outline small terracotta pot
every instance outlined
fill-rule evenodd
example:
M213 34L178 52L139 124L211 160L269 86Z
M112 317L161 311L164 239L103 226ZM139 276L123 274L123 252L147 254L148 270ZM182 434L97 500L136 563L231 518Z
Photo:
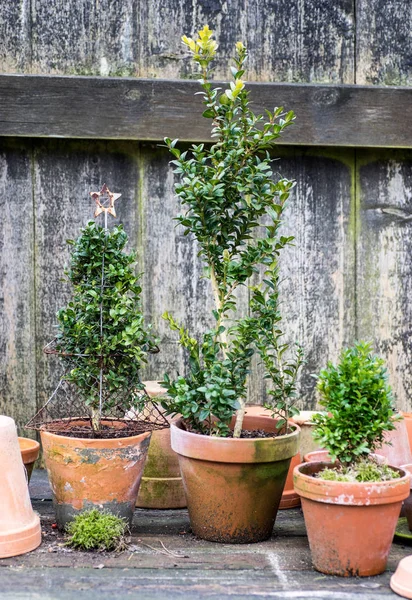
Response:
M40 449L40 444L35 440L29 438L19 437L18 440L22 458L26 470L28 482L30 482L31 477L34 465L39 455Z
M76 438L59 435L41 430L41 438L46 466L52 490L57 523L60 529L64 529L66 525L80 511L95 507L105 510L124 518L131 524L139 487L150 441L151 432L146 432L139 435L122 438L104 439L90 439Z
M408 472L411 476L410 485L410 492L409 496L405 500L403 506L403 514L407 519L409 530L412 531L412 464L407 464L400 467Z
M412 556L407 556L402 559L399 563L397 568L395 572L392 576L390 582L390 586L393 591L401 596L405 598L412 599Z
M30 500L25 473L20 451L15 423L10 417L0 416L0 496L1 500L0 521L0 558L14 556L28 552L39 546L41 542L40 518L33 511Z
M357 483L326 481L312 476L326 467L324 462L309 462L296 467L294 473L295 489L300 495L314 568L324 573L343 576L370 576L379 574L385 570L388 556L403 500L409 495L410 482L408 473L402 469L393 467L402 474L399 479L369 483Z
M410 412L401 412L402 415L405 421L407 431L408 435L409 443L411 451L412 453L412 413Z
M171 424L172 448L179 454L179 462L185 490L192 530L195 535L206 540L230 543L247 543L263 541L271 535L282 494L291 458L298 452L299 427L295 425L296 429L290 434L274 438L238 439L201 435L190 433L183 429L182 419ZM276 420L270 417L246 416L242 427L248 430L261 429L268 431L276 431Z
M147 458L139 491L136 506L141 508L156 509L173 509L186 507L186 500L177 455L171 448L170 429L166 429L153 431ZM155 381L145 381L144 385L149 397L154 398L166 394L166 390Z

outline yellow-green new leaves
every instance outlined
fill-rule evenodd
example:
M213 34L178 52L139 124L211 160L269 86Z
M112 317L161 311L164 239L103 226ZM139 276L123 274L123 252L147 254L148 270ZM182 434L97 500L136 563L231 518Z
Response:
M245 86L244 82L239 79L235 82L237 83L231 82L230 85L230 90L225 90L225 93L229 99L234 100L239 94L243 89Z
M206 24L203 29L198 32L198 39L194 40L184 35L182 38L182 42L187 46L194 56L194 60L205 68L214 57L218 46L215 40L212 39L213 33Z

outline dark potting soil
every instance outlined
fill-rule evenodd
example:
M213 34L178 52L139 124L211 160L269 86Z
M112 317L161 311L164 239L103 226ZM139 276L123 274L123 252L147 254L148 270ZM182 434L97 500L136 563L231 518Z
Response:
M116 439L134 436L149 431L154 428L149 426L145 427L143 425L139 428L127 428L121 429L108 426L103 426L98 434L91 429L83 426L72 426L67 429L62 429L58 431L53 431L54 434L72 438L91 439Z
M242 429L241 433L240 438L249 439L275 438L280 435L284 435L284 433L276 432L272 432L266 431L262 429L246 430ZM187 431L200 435L204 435L208 436L208 433L204 433L187 428ZM233 431L227 436L224 438L233 438ZM292 433L289 430L288 433Z

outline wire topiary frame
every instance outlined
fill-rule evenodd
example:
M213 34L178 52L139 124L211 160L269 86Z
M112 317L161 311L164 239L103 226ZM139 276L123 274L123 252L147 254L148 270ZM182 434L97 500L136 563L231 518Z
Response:
M76 347L68 352L63 332L43 349L46 354L57 357L63 364L64 373L57 386L46 403L27 424L28 429L43 430L72 437L89 438L104 438L123 437L140 434L146 431L165 428L170 425L160 409L148 396L140 377L140 362L130 350L130 338L129 346L120 344L120 350L93 352L85 341L86 347ZM104 242L101 258L101 270L97 287L95 278L93 282L95 292L99 294L100 302L98 313L92 316L92 324L103 342L105 331L105 322L112 320L112 311L108 309L113 288L105 263L106 240L108 235L107 215L117 216L113 205L121 194L112 194L104 184L100 192L91 192L97 206L95 217L104 212L104 228L95 229L97 237ZM143 359L146 353L159 352L158 347L148 339L148 335L143 331L144 349L137 355ZM117 367L122 373L121 383L116 382L115 374ZM124 317L127 326L128 320L137 316L133 313ZM127 296L122 291L117 295L120 299ZM139 296L132 307L136 310ZM88 286L82 282L81 291ZM136 346L139 340L137 339L132 341ZM122 244L126 239L123 231ZM127 257L128 264L132 261ZM105 345L100 343L102 349Z

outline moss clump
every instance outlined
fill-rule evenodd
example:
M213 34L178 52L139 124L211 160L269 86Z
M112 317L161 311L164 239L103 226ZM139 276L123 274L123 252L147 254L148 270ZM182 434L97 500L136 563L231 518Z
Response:
M75 517L74 520L67 525L66 531L69 536L67 541L67 545L83 550L97 550L102 551L123 550L126 546L125 536L127 528L126 522L121 518L106 512L94 508L83 512Z
M400 477L399 473L388 466L384 464L379 464L372 460L365 459L351 466L341 466L332 469L328 468L318 473L316 476L321 479L332 481L345 482L375 482L392 480Z

